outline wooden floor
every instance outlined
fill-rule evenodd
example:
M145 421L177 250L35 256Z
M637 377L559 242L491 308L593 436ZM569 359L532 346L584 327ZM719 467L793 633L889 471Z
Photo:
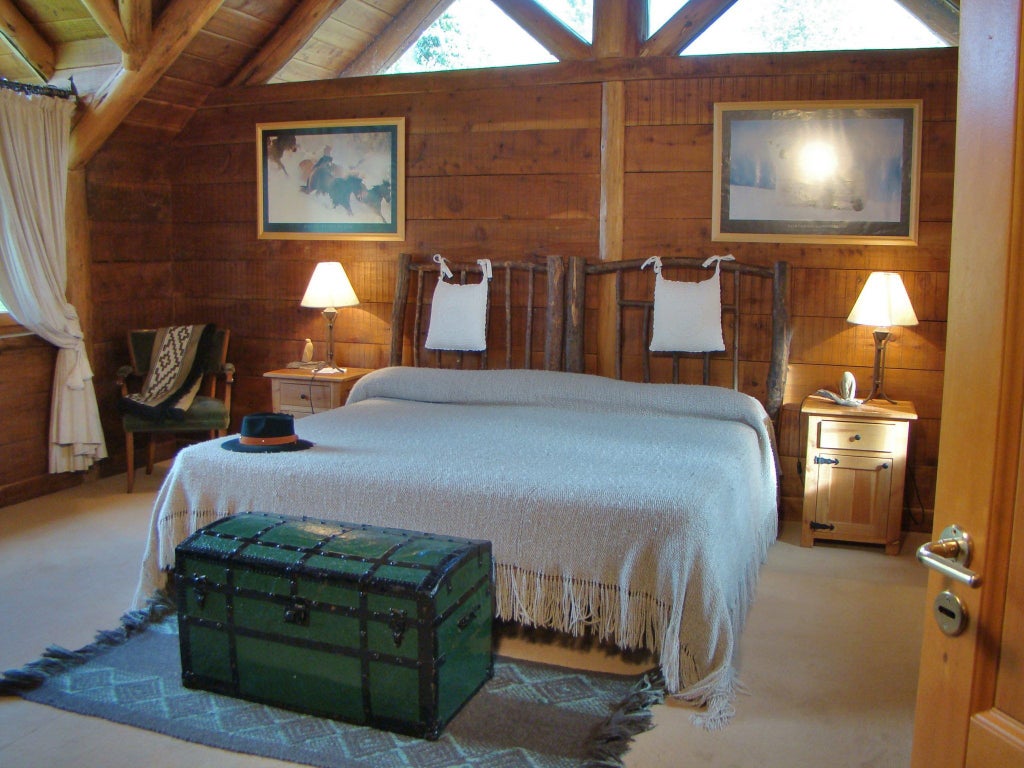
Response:
M789 524L770 552L740 647L739 673L750 694L738 697L736 719L723 731L707 733L692 726L687 708L671 703L655 708L655 728L639 737L625 762L631 768L819 767L825 754L831 768L908 765L927 574L912 557L915 540L906 544L900 557L888 557L878 548L829 544L801 549L796 524ZM0 668L19 667L52 643L75 649L92 641L96 630L115 627L133 595L154 495L165 466L152 477L138 476L136 494L124 494L124 476L109 478L39 500L0 509ZM0 699L0 763L4 768L170 766L265 767L285 764L198 746L162 736L13 699ZM600 648L581 649L572 644L521 636L501 638L500 653L562 664L615 671L639 671L644 665Z

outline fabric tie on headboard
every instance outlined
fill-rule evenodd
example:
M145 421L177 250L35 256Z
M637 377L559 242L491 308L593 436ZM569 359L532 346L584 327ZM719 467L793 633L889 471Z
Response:
M732 254L722 255L714 255L707 258L701 265L704 269L708 267L714 262L716 269L716 274L720 269L720 263L723 261L735 261L735 257ZM660 275L662 271L662 262L660 256L651 256L642 263L641 267L641 271L653 264L655 274Z
M439 265L440 271L443 278L452 279L454 276L445 258L438 253L433 255L433 261ZM493 276L491 259L478 259L477 263L481 268L484 280L491 280Z

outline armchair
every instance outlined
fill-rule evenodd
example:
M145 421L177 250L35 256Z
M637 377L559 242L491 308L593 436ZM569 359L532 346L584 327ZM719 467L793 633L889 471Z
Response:
M230 330L214 327L196 351L192 372L200 376L197 393L184 410L170 411L168 415L157 418L142 416L136 409L122 407L122 421L124 430L127 462L127 492L132 493L135 473L134 433L149 433L146 473L151 475L155 456L155 433L206 433L208 439L225 435L230 422L231 396L235 367L226 361ZM168 329L129 330L127 337L131 364L120 367L117 372L117 381L121 391L122 406L130 396L130 383L140 381L148 384L148 373L159 364L154 358L154 348ZM218 397L218 381L223 378L222 395ZM159 365L165 365L165 360L160 360Z

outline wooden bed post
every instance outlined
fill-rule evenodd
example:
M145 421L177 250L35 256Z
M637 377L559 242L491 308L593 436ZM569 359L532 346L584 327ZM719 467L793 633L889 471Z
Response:
M392 327L389 365L398 366L402 364L403 354L405 314L407 305L410 257L409 253L403 253L398 256L397 267L395 295L392 308Z
M774 269L772 308L772 362L767 376L766 409L773 422L777 424L780 411L783 402L788 371L788 362L792 333L787 307L788 285L788 264L784 262L776 262Z
M569 372L581 373L585 371L584 356L584 331L586 268L586 261L584 257L575 256L570 258L565 287L566 295L565 362L565 370Z
M545 323L546 329L544 355L544 369L550 371L562 371L563 349L565 334L565 261L562 256L549 256L547 257L546 314Z

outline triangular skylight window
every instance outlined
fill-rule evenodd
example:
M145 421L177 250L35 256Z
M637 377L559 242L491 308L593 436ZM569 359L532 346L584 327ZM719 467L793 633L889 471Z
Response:
M683 51L682 55L770 52L944 47L948 45L895 0L742 0L738 1ZM649 0L649 30L655 33L685 2L678 0Z
M592 43L593 35L593 0L537 0L538 4L542 6L554 17L588 43Z
M451 70L555 62L555 58L530 35L489 0L456 0L421 36L417 42L388 70L388 74Z

